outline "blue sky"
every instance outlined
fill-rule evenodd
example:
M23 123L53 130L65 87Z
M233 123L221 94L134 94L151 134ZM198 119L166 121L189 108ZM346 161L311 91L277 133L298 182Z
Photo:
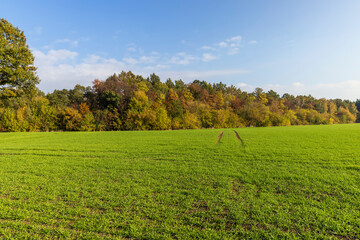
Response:
M154 72L164 81L169 77L174 80L181 79L188 82L198 79L210 82L221 82L237 86L246 91L253 91L255 87L260 87L267 91L272 89L282 94L286 92L293 94L311 94L316 97L355 99L360 98L360 1L352 0L282 1L278 0L218 1L93 1L17 1L0 1L0 17L6 19L24 31L29 45L33 52L41 81L39 88L46 92L61 88L72 88L77 83L87 86L96 78L102 80L114 73L130 70L145 77Z

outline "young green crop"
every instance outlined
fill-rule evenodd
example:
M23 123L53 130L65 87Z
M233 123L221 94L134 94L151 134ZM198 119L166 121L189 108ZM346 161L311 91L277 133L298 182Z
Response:
M0 235L4 238L127 239L274 239L282 238L291 239L358 239L360 230L360 124L342 125L283 127L235 129L246 146L241 146L232 129L166 131L116 132L0 133ZM224 130L221 143L217 145L217 136Z

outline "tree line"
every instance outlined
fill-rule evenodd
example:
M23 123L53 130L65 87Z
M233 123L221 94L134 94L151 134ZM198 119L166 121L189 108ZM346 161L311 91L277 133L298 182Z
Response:
M124 71L119 74L114 74L103 81L99 80L93 81L93 85L86 87L77 84L73 89L55 90L51 93L45 94L38 90L28 94L10 97L1 95L0 106L0 131L101 131L124 130L156 130L179 129L255 127L324 124L352 123L357 121L359 101L355 102L340 99L328 100L323 98L317 99L311 96L295 96L288 94L281 96L273 90L266 92L259 88L250 94L233 86L228 86L220 82L212 84L205 81L196 80L186 85L182 80L173 81L169 78L163 83L155 73L146 78Z
M129 72L124 72L110 76L104 81L94 80L92 86L85 87L77 84L73 89L55 90L51 93L45 94L35 86L40 82L33 64L34 58L26 42L26 38L23 32L4 19L0 19L0 131L101 131L124 130L155 130L178 129L220 128L282 126L295 125L351 123L359 121L360 101L317 99L311 96L295 96L288 94L281 95L271 90L265 93L260 87L250 94L234 86L227 86L221 82L212 84L205 81L195 80L187 85L181 80L172 81L168 79L163 83L155 73L146 78Z

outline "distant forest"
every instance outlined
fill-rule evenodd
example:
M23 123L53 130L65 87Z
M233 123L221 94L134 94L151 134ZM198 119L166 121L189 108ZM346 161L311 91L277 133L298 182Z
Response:
M156 74L152 74L147 78L124 71L119 74L110 76L104 81L94 80L92 86L85 87L77 85L72 89L55 90L51 93L46 94L40 91L36 86L40 81L36 73L36 68L33 64L34 58L27 44L24 32L10 23L6 19L0 18L0 131L96 131L131 130L152 130L218 128L257 127L320 124L331 124L360 122L360 101L353 102L346 100L337 99L333 100L317 99L311 96L295 96L286 93L281 97L274 91L265 92L258 87L253 93L248 93L234 86L227 86L221 82L213 84L198 80L186 84L181 80L173 81L169 78L164 84Z
M181 80L173 81L169 78L164 84L155 73L146 78L129 72L122 72L119 74L110 76L104 81L97 80L93 81L93 85L86 87L77 85L72 89L55 90L51 93L46 94L36 89L30 93L17 96L0 98L0 131L96 131L131 130L156 130L179 129L254 127L323 124L354 123L359 121L360 101L354 102L340 99L328 100L323 98L317 99L311 96L295 96L288 94L281 96L273 90L266 92L257 87L251 94L233 86L227 86L221 82L213 84L197 80L187 84Z

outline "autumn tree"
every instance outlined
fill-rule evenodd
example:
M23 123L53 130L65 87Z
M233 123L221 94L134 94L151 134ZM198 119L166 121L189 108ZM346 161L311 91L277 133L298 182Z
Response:
M5 19L0 19L0 93L2 97L16 96L21 93L25 92L29 92L35 88L35 85L39 83L39 79L36 74L36 67L33 66L34 58L26 42L26 38L23 31L16 27L15 27Z

